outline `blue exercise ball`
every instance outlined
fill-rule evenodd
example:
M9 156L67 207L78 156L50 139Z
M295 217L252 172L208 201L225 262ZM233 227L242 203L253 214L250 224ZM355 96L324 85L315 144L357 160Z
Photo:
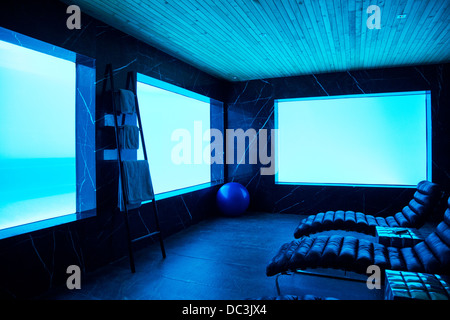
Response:
M239 183L234 182L230 182L223 185L218 191L216 197L217 204L219 209L224 215L229 216L238 216L244 213L247 209L249 205L250 199L249 193L245 187Z

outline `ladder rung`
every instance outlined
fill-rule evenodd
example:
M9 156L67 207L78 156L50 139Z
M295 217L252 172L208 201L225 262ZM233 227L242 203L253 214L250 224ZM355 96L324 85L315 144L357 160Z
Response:
M136 242L143 239L159 234L160 234L160 231L157 231L150 233L140 237L131 240L132 242Z

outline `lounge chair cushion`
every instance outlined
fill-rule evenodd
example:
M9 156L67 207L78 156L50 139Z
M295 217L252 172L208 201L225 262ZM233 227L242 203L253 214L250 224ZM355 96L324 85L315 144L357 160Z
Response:
M303 219L294 231L295 238L299 238L303 236L327 230L350 230L375 235L375 226L392 227L408 227L419 228L425 223L426 219L431 213L440 196L440 189L438 185L425 180L418 183L417 188L412 200L399 212L392 216L384 217L375 217L372 215L367 215L361 212L339 210L335 211L320 212L314 215L311 215Z
M444 219L431 234L415 246L402 248L390 247L364 239L360 239L352 236L332 235L305 236L282 245L278 252L266 267L266 275L271 276L281 273L301 269L320 267L342 269L365 274L369 265L376 265L384 269L443 274L450 274L450 198L448 199L449 206L444 215Z

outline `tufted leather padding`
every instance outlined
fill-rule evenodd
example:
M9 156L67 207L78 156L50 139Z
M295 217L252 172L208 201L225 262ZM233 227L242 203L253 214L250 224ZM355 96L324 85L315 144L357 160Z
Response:
M306 235L328 230L344 230L355 231L374 235L376 226L391 227L409 227L420 228L426 220L427 216L431 214L440 197L440 189L437 184L425 180L418 183L417 188L412 200L400 212L388 217L376 217L359 212L338 210L334 211L321 212L303 219L294 231L295 238L299 238Z
M441 275L433 274L411 272L386 270L385 293L385 300L392 300L414 299L427 300L450 300L450 287L448 283L450 283L450 278Z
M266 267L266 275L271 276L279 273L301 269L320 267L342 269L366 274L367 266L376 265L383 269L431 273L436 274L450 274L450 198L448 198L448 207L444 214L444 219L430 235L423 241L412 247L399 248L389 247L363 239L350 236L333 235L329 236L322 235L314 237L306 236L282 245L278 252Z

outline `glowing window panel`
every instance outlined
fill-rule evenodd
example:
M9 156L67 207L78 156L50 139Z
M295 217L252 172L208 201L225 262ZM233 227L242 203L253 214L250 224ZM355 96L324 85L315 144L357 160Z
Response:
M0 229L6 228L69 214L76 212L76 200L75 117L76 63L32 50L22 46L0 41L0 203Z
M210 155L205 150L209 150L210 142L209 130L211 125L210 118L210 98L198 94L190 91L138 73L137 92L146 148L155 195L157 199L168 197L206 187L211 185L211 172ZM142 153L138 153L138 158L142 159Z
M278 130L276 146L276 157L277 173L274 180L280 184L299 184L414 187L420 180L431 180L431 113L430 92L426 91L339 96L298 99L281 99L275 101L275 125Z

